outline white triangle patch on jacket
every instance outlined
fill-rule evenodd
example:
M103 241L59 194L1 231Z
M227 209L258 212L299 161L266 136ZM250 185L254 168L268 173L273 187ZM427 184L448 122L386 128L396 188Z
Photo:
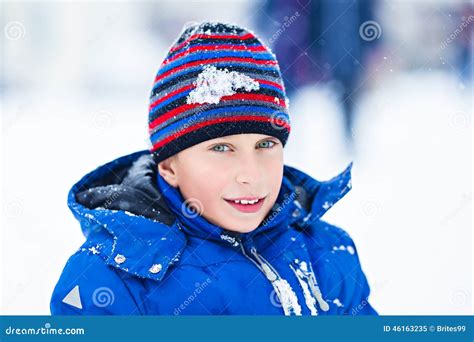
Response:
M62 302L77 308L82 309L82 305L80 297L79 286L77 285L63 298Z

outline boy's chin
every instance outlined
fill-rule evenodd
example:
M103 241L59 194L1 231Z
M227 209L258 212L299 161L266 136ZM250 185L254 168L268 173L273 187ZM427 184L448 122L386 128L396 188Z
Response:
M259 226L260 222L248 222L243 221L241 222L237 221L239 220L230 222L230 220L228 220L219 226L223 227L227 230L240 233L249 233L255 230Z
M257 226L246 228L244 227L243 229L240 225L239 227L232 226L230 227L225 227L227 230L239 233L248 233L254 231L257 227Z
M210 219L204 214L203 216L210 222L229 231L240 233L248 233L254 231L261 224L261 220L254 218L250 220L247 217L247 220L243 219L226 217L228 218L222 218L216 219L218 218Z

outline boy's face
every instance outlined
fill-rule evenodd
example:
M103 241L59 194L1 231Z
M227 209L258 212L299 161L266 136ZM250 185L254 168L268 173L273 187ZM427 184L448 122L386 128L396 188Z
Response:
M184 199L210 222L228 230L245 233L257 228L275 203L280 190L283 174L283 148L280 140L274 137L260 134L237 134L209 140L186 149L158 164L158 170L163 177L171 186L179 188ZM254 204L235 203L236 199L259 200Z

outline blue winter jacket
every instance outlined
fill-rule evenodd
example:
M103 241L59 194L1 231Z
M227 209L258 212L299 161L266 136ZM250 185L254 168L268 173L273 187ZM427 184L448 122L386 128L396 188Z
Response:
M68 260L52 295L50 306L51 314L94 315L339 315L377 315L369 302L369 286L360 265L356 248L350 236L342 230L321 220L321 216L351 189L350 166L338 176L328 181L321 182L294 168L285 165L282 186L275 205L258 228L249 233L230 232L212 224L195 212L188 210L178 189L169 186L157 172L157 167L148 151L141 151L117 159L96 169L82 178L69 192L68 205L81 225L86 241Z

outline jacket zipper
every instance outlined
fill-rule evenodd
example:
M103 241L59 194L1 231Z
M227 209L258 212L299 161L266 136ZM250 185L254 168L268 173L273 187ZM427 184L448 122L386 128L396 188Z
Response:
M307 305L310 310L312 315L317 315L318 311L315 305L316 300L322 311L329 311L329 305L323 298L311 265L309 262L309 270L307 263L296 259L290 264L290 268L292 269L300 284L303 289L305 299Z
M276 270L263 256L259 254L253 245L250 249L251 256L247 253L240 237L237 237L243 255L253 263L266 277L271 283L282 307L286 316L293 315L302 315L300 306L296 295L287 281L280 276Z

